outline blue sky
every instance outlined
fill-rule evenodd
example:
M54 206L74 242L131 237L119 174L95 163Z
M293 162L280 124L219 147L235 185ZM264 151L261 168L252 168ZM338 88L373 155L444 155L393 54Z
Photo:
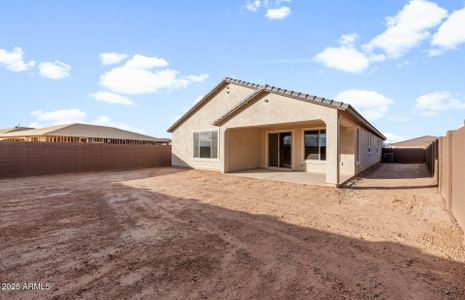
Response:
M351 103L393 141L427 134L440 135L463 124L465 115L465 1L429 1L419 0L349 1L343 0L321 1L276 0L248 1L0 1L0 129L17 125L46 126L59 123L82 122L122 127L157 136L169 136L165 130L198 99L226 76L272 85Z

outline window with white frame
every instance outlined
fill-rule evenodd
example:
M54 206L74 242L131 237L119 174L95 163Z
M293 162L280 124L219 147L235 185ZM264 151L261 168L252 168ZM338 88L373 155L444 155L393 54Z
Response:
M304 151L305 159L314 160L326 160L326 130L310 130L304 131Z
M203 132L193 132L193 153L194 158L199 158L214 159L218 158L218 131L207 131Z

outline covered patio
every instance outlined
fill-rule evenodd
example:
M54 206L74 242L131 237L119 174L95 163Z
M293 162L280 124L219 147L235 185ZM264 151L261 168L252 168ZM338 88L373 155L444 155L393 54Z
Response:
M335 185L345 182L354 175L355 131L353 126L342 117L340 121L336 116L336 124L331 123L331 117L326 120L320 119L272 124L258 124L254 126L247 126L227 129L224 136L225 142L224 154L225 160L225 168L224 173L254 178L275 180L302 184L321 185ZM331 176L336 178L333 182Z

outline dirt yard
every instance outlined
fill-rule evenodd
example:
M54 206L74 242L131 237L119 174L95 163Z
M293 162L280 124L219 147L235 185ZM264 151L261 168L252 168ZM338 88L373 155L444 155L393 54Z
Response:
M346 188L339 189L246 178L203 171L166 168L118 172L87 173L0 180L0 283L39 283L50 285L50 290L34 291L0 291L1 299L306 299L465 299L465 250L462 233L446 211L423 165L391 165L378 166L349 183Z

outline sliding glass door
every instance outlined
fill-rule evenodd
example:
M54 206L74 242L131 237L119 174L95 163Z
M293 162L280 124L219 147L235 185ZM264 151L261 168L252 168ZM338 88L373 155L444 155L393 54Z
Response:
M271 167L292 168L292 136L291 132L279 132L275 133L268 133L268 166Z

